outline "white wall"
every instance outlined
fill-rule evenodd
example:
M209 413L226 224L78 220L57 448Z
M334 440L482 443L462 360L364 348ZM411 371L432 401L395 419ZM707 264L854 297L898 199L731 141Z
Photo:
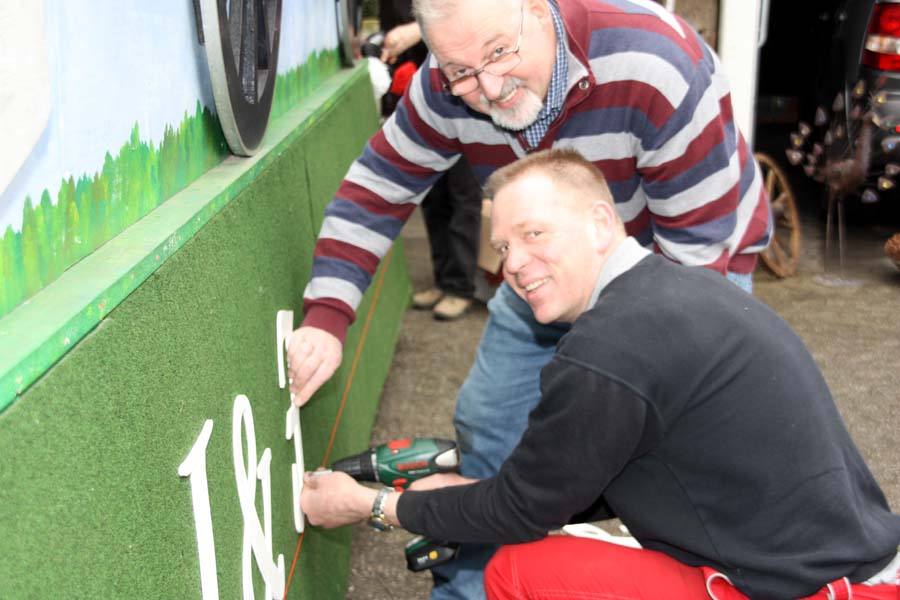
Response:
M755 117L761 16L767 17L766 3L771 0L720 0L718 52L729 78L732 90L732 100L736 120L748 142L752 145Z

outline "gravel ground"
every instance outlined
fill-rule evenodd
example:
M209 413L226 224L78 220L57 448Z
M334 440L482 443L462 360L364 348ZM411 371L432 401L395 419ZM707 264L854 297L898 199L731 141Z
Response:
M848 228L844 275L862 283L855 287L825 287L814 280L823 273L823 225L816 210L803 215L803 254L798 275L782 281L759 269L755 278L755 294L782 315L800 333L824 372L846 422L895 511L900 509L900 460L896 440L900 425L900 407L897 402L900 379L900 273L881 252L885 240L900 228L900 221L894 220L895 227L869 225ZM452 323L435 322L428 311L410 310L405 317L394 360L372 436L373 444L397 437L436 436L454 437L451 420L455 394L467 373L488 312L481 303L460 320ZM405 569L403 546L412 536L400 530L381 535L360 524L354 531L350 574L346 597L355 600L385 600L427 598L431 586L428 573L412 574ZM403 231L414 289L422 289L431 284L427 242L418 210Z

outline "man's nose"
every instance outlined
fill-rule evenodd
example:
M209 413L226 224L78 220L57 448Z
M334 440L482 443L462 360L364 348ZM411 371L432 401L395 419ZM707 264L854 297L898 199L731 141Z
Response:
M510 274L517 274L528 262L528 254L517 248L510 246L507 251L504 261L505 270Z
M483 94L490 102L500 97L503 87L505 76L494 75L486 71L483 71L476 76Z

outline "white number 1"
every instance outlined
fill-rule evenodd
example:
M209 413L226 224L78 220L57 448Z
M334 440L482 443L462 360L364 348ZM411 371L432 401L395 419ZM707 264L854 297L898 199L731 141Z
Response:
M188 455L178 468L178 474L183 477L189 477L190 480L200 566L201 592L203 600L218 600L218 590L214 542L206 468L206 450L213 427L213 420L206 420L200 434Z

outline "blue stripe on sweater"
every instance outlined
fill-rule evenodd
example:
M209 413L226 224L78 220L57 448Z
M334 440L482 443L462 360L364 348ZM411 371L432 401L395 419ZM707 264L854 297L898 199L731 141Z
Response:
M592 33L589 49L589 55L592 59L626 52L638 52L655 56L671 64L681 75L685 81L690 81L694 75L696 68L692 60L678 44L669 38L657 32L635 28L623 28L597 30Z
M312 278L329 277L337 278L351 283L363 293L367 289L371 282L371 277L366 271L354 264L344 260L330 257L316 257L313 262L312 269Z
M674 243L690 245L704 243L708 240L717 241L725 240L734 232L737 222L737 216L735 212L731 212L721 218L685 228L671 229L663 227L658 224L653 225L657 236Z
M691 167L682 171L674 177L665 180L653 182L646 182L644 187L651 198L668 198L701 183L713 174L726 168L736 150L734 126L733 122L725 126L725 140L710 149L701 160Z
M453 152L446 152L430 146L413 126L409 119L409 114L405 107L400 104L395 111L392 117L395 123L404 134L414 143L419 146L427 148L444 157L448 158L454 154Z
M388 238L392 239L399 235L403 222L393 217L371 213L353 202L344 198L336 197L326 208L325 215L329 217L336 217L357 224Z
M658 131L656 136L650 135L643 136L643 148L648 151L660 149L674 136L688 125L694 119L700 99L711 87L712 83L707 73L698 71L687 92L681 104ZM720 112L717 108L714 114L718 116Z
M487 179L493 172L497 170L494 166L480 163L474 165L470 160L470 166L473 173L479 182L479 184L483 187Z
M419 193L433 184L439 177L441 173L426 177L415 176L395 167L392 163L374 151L368 143L357 161L360 165L364 166L377 175L382 177L390 182L407 190L413 195ZM388 201L394 200L388 197Z
M632 198L641 185L641 177L635 173L632 177L625 181L613 182L607 182L614 200L618 204L625 203L632 199Z
M655 136L658 132L645 113L633 107L625 106L598 108L576 113L571 113L556 136L557 139L573 138L611 133L633 133L640 138L643 131ZM604 155L609 155L608 150Z

